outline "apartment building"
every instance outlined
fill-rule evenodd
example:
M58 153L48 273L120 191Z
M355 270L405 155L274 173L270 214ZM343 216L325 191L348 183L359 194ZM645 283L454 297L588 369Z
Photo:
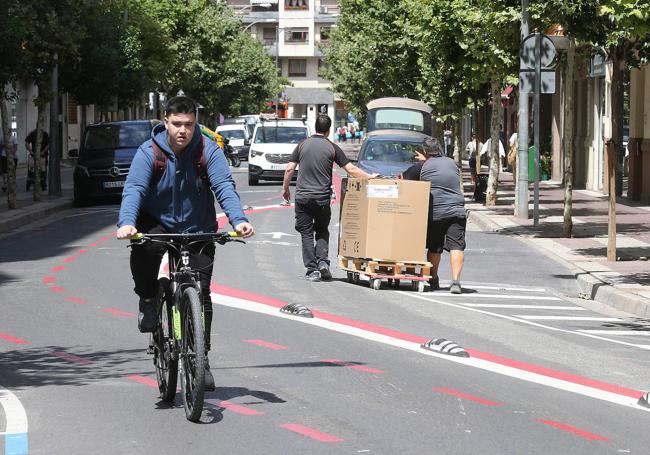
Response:
M269 54L275 59L279 74L289 79L292 85L285 87L280 95L280 105L287 108L282 110L286 116L295 118L305 116L311 124L319 113L326 113L336 121L343 122L345 118L345 110L342 102L336 100L335 96L329 89L331 84L319 75L320 71L325 63L319 46L328 40L329 34L336 22L340 12L337 0L227 0L227 4L237 12L247 30L264 44Z

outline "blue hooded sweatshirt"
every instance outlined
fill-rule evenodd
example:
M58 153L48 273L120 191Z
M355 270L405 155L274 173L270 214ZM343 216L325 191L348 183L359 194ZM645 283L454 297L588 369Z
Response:
M207 164L207 174L209 178L210 188L198 177L193 160L194 147L201 147L202 136L198 124L189 145L176 157L168 142L168 134L164 124L158 124L152 131L152 137L140 146L133 160L125 183L119 216L118 227L126 225L136 226L138 215L142 210L159 221L169 232L178 233L213 232L217 231L217 226L214 194L233 227L248 221L243 212L240 199L225 156L216 143L206 138L204 153ZM157 185L153 185L154 157L152 141L168 156L167 167Z

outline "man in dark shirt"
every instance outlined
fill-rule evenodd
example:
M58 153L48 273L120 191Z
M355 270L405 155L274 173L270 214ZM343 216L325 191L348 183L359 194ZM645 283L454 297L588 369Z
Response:
M427 256L432 265L432 277L429 282L431 290L439 290L439 279L437 274L443 249L449 250L451 259L452 281L450 292L454 294L461 294L460 276L464 261L466 214L464 206L464 196L460 189L460 171L456 163L452 158L446 157L437 139L433 138L424 140L424 153L420 155L420 162L413 165L403 173L402 178L409 180L419 180L431 182L429 215L426 246L428 251Z
M331 217L330 204L333 166L334 161L352 177L367 178L371 176L358 168L349 161L340 147L328 140L332 120L326 115L320 114L316 120L315 125L316 134L300 142L294 150L284 175L282 196L285 201L289 201L291 196L289 186L294 173L299 163L300 167L296 183L295 206L295 228L301 234L303 263L307 270L305 277L310 281L331 280L331 274L329 268L330 262L328 258L329 236L329 225Z

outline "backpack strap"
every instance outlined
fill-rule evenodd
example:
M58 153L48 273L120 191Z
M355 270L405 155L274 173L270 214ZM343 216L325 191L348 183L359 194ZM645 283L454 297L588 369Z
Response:
M167 163L168 159L167 155L160 149L154 140L152 140L152 147L154 158L154 162L153 173L151 181L151 186L156 186L160 181L167 167Z
M193 154L193 163L196 170L197 177L204 183L209 185L209 179L207 171L207 160L205 154L205 138L203 135L201 138L201 147L195 147Z

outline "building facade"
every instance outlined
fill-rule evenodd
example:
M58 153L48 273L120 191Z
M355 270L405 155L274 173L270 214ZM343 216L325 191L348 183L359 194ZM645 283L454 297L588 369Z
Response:
M325 63L320 46L327 42L332 28L335 24L340 12L337 0L228 0L227 4L238 14L247 30L264 44L268 52L275 60L279 75L288 79L292 85L284 88L277 101L282 108L284 116L292 118L306 117L312 125L319 113L325 113L335 120L346 119L342 103L337 101L330 90L330 83L319 75Z

